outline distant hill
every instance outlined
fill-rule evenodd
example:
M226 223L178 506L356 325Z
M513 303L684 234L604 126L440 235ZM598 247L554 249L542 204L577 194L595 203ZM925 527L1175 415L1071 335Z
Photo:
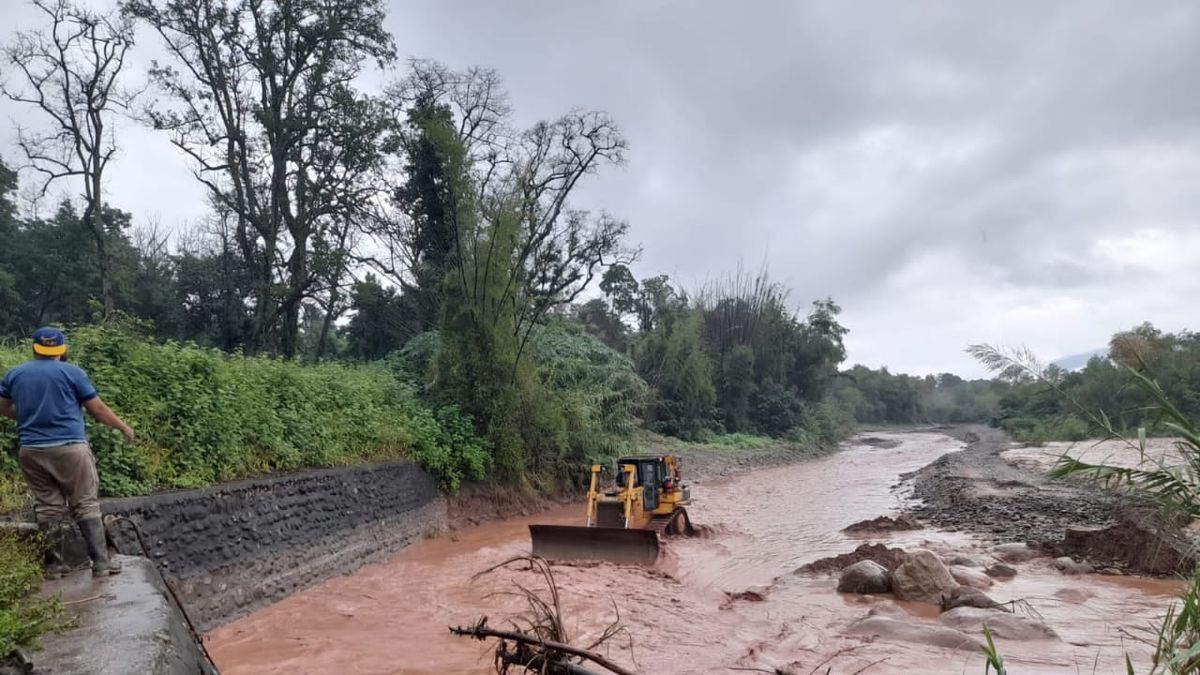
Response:
M1089 360L1096 356L1106 357L1108 353L1108 348L1098 348L1083 353L1062 357L1052 362L1052 364L1064 370L1071 371L1079 370L1086 366Z

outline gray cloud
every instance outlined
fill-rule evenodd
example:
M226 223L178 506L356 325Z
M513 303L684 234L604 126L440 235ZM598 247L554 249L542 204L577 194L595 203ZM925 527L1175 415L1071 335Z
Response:
M636 271L645 275L665 272L690 285L735 266L763 261L792 288L798 305L830 294L845 306L851 359L906 370L980 372L960 351L968 342L1026 343L1049 358L1105 344L1108 334L1147 318L1175 330L1192 320L1191 301L1200 287L1190 270L1199 256L1200 94L1194 65L1200 62L1200 6L1186 2L945 3L941 2L617 2L570 3L415 0L394 2L389 20L401 53L441 60L452 66L487 65L504 75L520 118L527 123L577 106L606 109L621 123L631 142L628 165L592 179L580 202L628 218L645 254ZM140 216L157 212L167 223L200 216L205 208L182 162L163 141L144 131L129 129L126 150L112 184L115 199Z

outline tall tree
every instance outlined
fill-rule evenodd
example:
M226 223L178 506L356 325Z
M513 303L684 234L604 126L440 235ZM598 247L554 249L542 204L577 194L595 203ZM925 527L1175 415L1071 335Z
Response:
M11 100L34 107L50 122L44 131L18 130L18 143L30 166L44 178L39 192L43 195L51 184L64 179L79 179L83 185L84 209L82 220L88 227L96 250L101 294L106 311L114 308L111 239L118 224L104 220L104 173L117 150L113 128L114 111L128 102L118 87L118 80L133 42L133 24L119 15L98 13L78 6L67 0L34 0L34 4L50 24L42 30L18 33L14 41L4 49L5 60L19 75L16 86L4 86L3 93Z
M697 310L684 309L663 314L644 339L637 356L638 371L654 389L653 397L648 407L647 418L651 425L660 432L687 438L695 438L711 426L716 400L712 364L702 345L702 316Z
M423 119L436 119L436 129L454 128L480 226L470 231L457 229L461 247L473 255L495 255L496 241L489 229L514 216L518 219L512 266L506 266L501 286L502 301L522 296L514 326L519 358L533 330L549 312L573 303L607 265L631 261L637 254L623 247L627 224L604 213L594 214L571 207L571 196L584 178L605 166L622 163L627 142L613 121L605 113L574 110L552 121L542 121L521 132L512 123L508 98L495 71L475 68L459 73L432 62L414 61L410 78L390 91L396 109L429 111ZM484 260L477 269L497 269ZM478 287L483 279L470 279L471 286Z
M457 198L452 180L447 171L447 165L462 159L446 155L463 145L452 142L456 134L450 106L437 102L430 91L420 93L408 113L408 123L403 144L406 159L405 168L406 180L394 190L393 198L409 224L402 236L410 275L406 291L413 296L423 330L436 328L441 307L441 284L452 262L457 243L453 217Z
M147 110L148 119L197 164L196 174L218 209L231 215L238 249L254 279L252 327L245 347L253 352L270 346L276 332L278 349L289 358L296 353L302 305L321 278L313 263L314 241L327 239L336 222L369 216L365 211L379 189L373 181L388 147L391 126L379 103L358 92L354 82L371 59L380 64L394 59L393 41L383 27L383 0L129 0L122 6L128 14L144 21L159 34L175 65L155 65L150 74L165 100Z
M791 341L794 357L786 379L800 398L809 401L818 401L828 393L837 375L839 365L845 360L846 354L843 339L849 331L836 320L842 309L831 299L813 302L809 315Z
M88 244L89 235L75 207L69 202L63 202L52 219L34 219L22 223L13 235L6 239L4 248L9 260L9 268L15 281L14 288L21 302L8 308L17 324L16 332L25 333L47 323L75 323L90 320L92 313L89 306L97 281L97 272L89 263L92 257ZM114 218L127 218L126 214L110 214Z
M0 249L0 307L4 308L0 313L0 335L14 334L22 328L18 318L19 313L18 309L23 303L16 289L17 281L13 273L11 257L12 249L11 245L18 233L18 224L16 220L16 207L13 199L18 186L17 173L8 167L0 159L0 240L9 244Z
M351 304L354 314L346 328L346 333L350 354L357 358L366 360L379 359L398 349L419 330L412 325L413 313L404 296L398 295L394 289L384 288L373 275L368 274L365 280L355 283L351 291Z

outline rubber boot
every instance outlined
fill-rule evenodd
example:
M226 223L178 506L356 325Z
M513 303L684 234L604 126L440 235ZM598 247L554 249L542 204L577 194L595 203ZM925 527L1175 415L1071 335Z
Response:
M122 572L120 563L109 558L105 528L100 518L88 518L78 522L79 528L84 539L92 565L92 571L93 577L101 577Z
M39 523L38 527L43 539L44 554L43 559L45 579L59 579L71 571L62 554L63 538L63 525L59 523Z

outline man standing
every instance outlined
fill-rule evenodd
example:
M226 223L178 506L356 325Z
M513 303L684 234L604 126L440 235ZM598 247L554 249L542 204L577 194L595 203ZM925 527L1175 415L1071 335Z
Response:
M62 524L69 512L79 527L92 563L93 576L99 577L120 572L120 563L109 559L98 495L98 477L94 456L86 437L82 408L87 410L97 421L121 431L130 444L135 440L134 431L102 402L85 371L64 361L67 350L65 337L60 330L48 327L37 330L33 336L33 359L10 370L0 382L0 415L17 420L20 449L18 458L24 476L35 499L35 515L39 528L49 539L46 570L48 576L56 577L67 571L59 551Z

